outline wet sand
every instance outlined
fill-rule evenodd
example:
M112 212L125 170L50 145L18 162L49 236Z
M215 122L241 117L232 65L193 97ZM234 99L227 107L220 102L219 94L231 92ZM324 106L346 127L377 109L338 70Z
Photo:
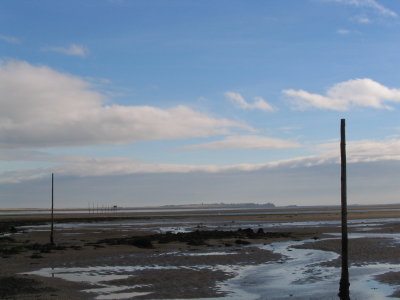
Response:
M58 278L40 276L25 273L47 268L96 268L100 266L121 266L120 274L123 278L112 280L114 286L130 286L132 289L124 289L124 293L130 292L136 299L201 298L226 296L227 291L220 289L221 283L235 276L231 266L240 265L256 265L279 260L284 268L285 257L271 251L260 249L257 245L281 241L313 239L317 242L304 244L303 248L339 252L340 244L338 239L319 241L329 233L339 233L340 227L323 225L325 221L338 220L340 216L335 212L300 214L286 210L277 215L263 215L261 211L245 210L252 215L231 215L227 212L209 216L191 216L169 213L150 216L141 213L137 214L131 213L112 217L108 216L95 216L57 215L56 221L65 224L84 221L91 226L63 226L56 224L55 242L57 247L46 246L49 240L48 226L30 228L30 224L46 224L49 216L4 216L0 217L4 231L10 231L14 225L18 231L11 235L8 241L6 236L1 238L0 281L5 283L0 286L0 299L94 299L96 294L83 291L95 288L105 288L98 282L91 284L83 280L69 281ZM176 241L162 242L152 239L151 247L129 244L100 242L105 240L138 237L147 238L155 234L160 234L160 227L176 228L189 227L200 230L220 230L231 231L249 225L254 232L263 227L265 232L286 233L281 235L237 238L232 236L206 239L198 244L185 241ZM358 265L370 263L400 263L398 255L398 245L391 239L375 237L351 239L350 250L351 264ZM349 213L349 219L362 219L399 218L400 211L366 211ZM367 233L383 234L388 233L400 233L400 219L398 223L394 222L377 226L369 226ZM395 286L400 286L399 273L389 271L376 280ZM323 221L320 226L283 226L267 227L271 223L305 222L306 221ZM339 260L328 262L333 266L338 266ZM365 232L358 228L351 229L351 232ZM131 266L141 266L137 270ZM100 226L103 222L107 222L105 226ZM217 264L220 269L213 269Z

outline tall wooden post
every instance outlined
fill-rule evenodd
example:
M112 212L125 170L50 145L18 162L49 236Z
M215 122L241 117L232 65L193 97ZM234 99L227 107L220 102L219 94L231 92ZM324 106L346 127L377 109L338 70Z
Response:
M348 242L347 219L347 184L346 161L346 149L345 126L345 119L341 119L341 125L340 129L341 135L340 149L341 155L341 217L342 239L342 243L341 260L342 264L341 275L340 283L339 296L341 300L350 300L350 295L349 288L350 284L349 282L348 259Z
M52 180L51 197L51 225L50 242L52 244L54 244L54 209L54 173L52 173Z

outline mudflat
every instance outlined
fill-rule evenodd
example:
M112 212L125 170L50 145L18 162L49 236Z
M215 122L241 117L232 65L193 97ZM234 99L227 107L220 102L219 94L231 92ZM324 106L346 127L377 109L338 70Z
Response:
M310 240L299 247L340 253L339 224L340 215L337 209L309 209L295 208L280 210L191 211L179 212L120 212L116 214L57 214L55 218L55 244L49 244L49 215L0 215L1 226L0 247L0 298L5 299L164 299L222 297L229 295L229 290L221 288L223 282L235 277L234 266L247 265L257 265L273 262L281 263L284 269L286 257L271 250L258 247L280 241L291 241ZM377 233L375 237L368 238L362 237L350 239L350 265L390 262L400 264L397 244L390 238L383 235L400 233L400 214L399 207L359 207L349 211L349 220L359 220L358 225L365 221L365 226L349 227L352 234L360 232ZM400 289L399 273L390 270L375 279ZM335 259L324 263L335 267L339 267L339 260ZM70 271L75 269L75 278L66 279ZM379 226L367 221L376 219ZM391 222L378 222L389 218ZM323 239L333 233L328 240ZM398 291L391 296L399 295Z

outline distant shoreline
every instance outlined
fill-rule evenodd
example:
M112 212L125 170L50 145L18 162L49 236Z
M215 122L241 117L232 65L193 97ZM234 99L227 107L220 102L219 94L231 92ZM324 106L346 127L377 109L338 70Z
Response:
M336 220L340 220L340 207L314 207L310 208L304 207L289 208L259 209L252 208L220 209L163 209L151 210L139 209L108 211L93 211L89 213L88 210L64 210L60 209L55 211L55 223L68 222L98 222L103 221L157 219L157 218L170 219L190 218L192 219L211 218L215 220L247 219L267 219L271 221L293 221L293 219L301 221ZM398 218L400 214L400 205L380 205L378 206L351 206L348 210L348 219L377 218ZM4 223L14 222L23 223L45 223L50 221L51 215L49 210L37 210L33 212L15 211L7 211L0 211L0 221Z
M271 203L262 204L254 203L238 203L238 204L223 203L221 204L193 204L173 205L151 206L138 206L134 207L114 206L104 206L82 207L68 207L54 208L54 211L82 211L108 209L116 209L120 211L133 210L141 211L144 210L163 210L167 211L176 210L198 210L202 209L206 210L211 209L259 209L282 210L290 210L297 209L295 210L314 209L335 209L340 208L340 205L313 205L303 206L299 205L277 206ZM400 208L400 203L391 203L387 204L352 204L348 205L348 209L366 209L371 207L375 208L398 207ZM25 208L0 208L0 212L23 211L50 211L50 208L46 207L40 207L36 208L30 207Z

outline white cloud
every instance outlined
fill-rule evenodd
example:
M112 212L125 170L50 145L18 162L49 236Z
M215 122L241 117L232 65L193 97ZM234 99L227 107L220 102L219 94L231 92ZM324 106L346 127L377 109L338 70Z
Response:
M273 106L268 103L261 97L256 97L255 96L253 104L248 102L243 98L241 94L233 92L227 92L226 91L225 96L238 107L247 110L256 110L269 111L271 112L276 110Z
M15 183L48 177L52 173L68 176L86 177L91 176L115 176L137 174L189 173L196 172L215 173L219 172L240 171L251 171L260 169L266 166L265 164L251 165L253 164L241 164L225 166L209 165L183 165L155 163L144 162L133 158L122 157L108 158L98 158L79 156L73 156L69 157L52 157L49 161L58 162L57 166L50 168L43 168L31 170L17 170L0 172L0 183Z
M47 161L52 157L46 153L38 151L30 150L5 149L1 149L0 152L0 161Z
M126 1L124 0L108 0L106 1L112 4L122 4Z
M301 109L314 108L344 111L357 106L374 108L379 109L394 109L385 103L389 102L396 103L400 102L400 89L395 89L389 88L371 79L365 78L363 79L358 79L350 80L336 84L327 90L326 95L315 94L302 90L294 90L292 89L284 90L283 93L291 98L295 107Z
M342 3L346 5L349 5L357 7L363 7L372 9L379 13L379 14L391 17L397 17L397 13L385 7L377 1L373 0L324 0L326 1L333 2Z
M370 140L350 141L346 143L347 155L347 159L349 163L365 162L369 162L391 160L400 160L400 139L390 139L386 140ZM338 162L340 154L339 151L339 141L319 145L317 148L321 153L321 156L332 159L336 158Z
M71 44L70 46L66 47L46 47L42 49L45 51L51 51L60 53L73 56L78 56L83 57L88 55L88 50L84 46L75 44Z
M3 41L4 41L8 43L19 44L20 42L20 40L18 38L10 36L2 35L0 33L0 40Z
M36 170L17 170L1 172L0 175L0 184L8 183L12 183L12 184L24 182L32 180L36 180L44 178L50 174L48 169L38 169L40 170L34 169Z
M341 29L337 30L337 33L341 35L347 35L351 33L351 31L346 29Z
M379 140L368 140L346 141L347 162L351 164L354 163L364 163L390 161L400 161L400 139L396 139ZM313 155L272 162L262 165L254 166L255 169L265 168L284 167L296 168L297 167L308 167L335 164L339 165L340 161L340 142L337 140L317 145L311 149L317 152Z
M220 141L217 141L188 146L179 149L186 150L213 149L217 150L236 149L275 149L296 148L300 147L300 144L296 142L273 138L261 136L248 135L250 136L230 136Z
M280 131L286 134L293 134L297 131L301 130L302 128L303 127L295 126L286 126L279 128Z
M367 24L371 23L371 21L368 17L364 16L356 16L351 19L361 24Z
M35 66L25 62L13 61L6 63L0 63L0 148L23 147L69 146L111 144L124 144L147 140L174 139L201 137L231 133L232 127L247 130L253 129L244 124L226 119L212 117L185 106L179 106L167 109L149 106L135 106L105 105L107 99L101 94L91 89L91 85L83 79L59 72L45 66Z

